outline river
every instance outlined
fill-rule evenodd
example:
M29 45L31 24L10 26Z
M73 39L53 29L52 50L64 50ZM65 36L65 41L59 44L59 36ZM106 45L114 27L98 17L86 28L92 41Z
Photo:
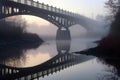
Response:
M93 43L98 39L79 38L77 39L65 40L61 40L55 41L57 40L47 41L36 47L34 45L30 45L33 47L29 48L20 47L16 48L17 47L8 48L1 50L1 54L3 54L4 59L1 59L0 63L5 65L14 67L21 68L33 67L41 64L44 63L49 60L55 57L56 55L69 53L75 55L77 55L73 52L82 51L91 48L93 48L97 46L97 43ZM96 57L92 56L86 56L87 58L83 61L76 64L70 66L59 71L56 71L48 75L43 76L45 77L40 77L34 80L113 80L112 78L116 78L114 80L120 80L119 76L117 75L115 71L116 71L114 67L106 64L100 59ZM10 54L11 55L6 55L6 54ZM15 55L18 54L20 55ZM88 58L91 57L93 58Z

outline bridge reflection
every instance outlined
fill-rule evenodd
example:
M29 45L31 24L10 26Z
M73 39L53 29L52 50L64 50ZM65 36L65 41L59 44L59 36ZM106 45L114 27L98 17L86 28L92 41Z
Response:
M56 38L56 43L58 54L68 53L70 49L71 39L71 37L69 29L67 28L61 29L63 28L59 28L57 31Z
M88 57L84 55L77 55L71 54L69 53L70 47L70 40L68 40L68 38L62 36L62 41L61 40L60 37L56 37L57 41L56 39L56 43L58 54L59 55L57 55L51 59L47 61L46 62L36 66L24 68L16 67L12 67L1 64L0 65L0 79L3 80L29 80L37 79L39 80L40 77L43 77L47 75L48 76L50 74L52 74L58 71L60 71L71 66L75 65L88 60L94 57ZM57 36L61 36L61 31L58 30ZM65 34L64 36L66 36ZM70 37L69 35L68 37ZM60 39L60 42L59 40Z
M75 56L74 54L74 56L70 54L64 54L60 55L60 54L56 56L50 60L40 65L33 67L25 68L21 68L9 67L4 65L0 65L0 76L1 74L0 78L3 80L9 80L7 79L12 80L25 80L38 79L40 77L44 77L46 75L53 74L53 73L64 69L73 65L77 64L81 62L83 62L89 59L91 59L87 57L82 55L80 56Z

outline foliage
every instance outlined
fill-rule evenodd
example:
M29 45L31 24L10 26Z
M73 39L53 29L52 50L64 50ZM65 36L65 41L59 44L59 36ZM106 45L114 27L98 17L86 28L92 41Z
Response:
M5 42L3 41L8 42L12 42L10 41L14 42L18 41L18 42L22 41L26 42L37 41L41 41L42 43L42 41L38 35L30 33L27 33L26 28L26 21L25 20L21 18L21 16L17 18L16 17L14 18L9 18L11 19L7 18L6 20L4 19L0 21L0 42Z
M13 39L19 38L26 32L25 28L25 24L27 23L23 22L25 23L21 23L20 20L18 24L18 22L12 22L12 20L10 21L8 21L4 19L0 21L0 38L3 39L10 39L15 38ZM16 21L16 20L15 19L15 21ZM21 21L22 21L22 20L21 19ZM21 24L22 24L22 25L21 26Z
M110 12L109 11L109 16L107 18L111 21L111 25L110 36L120 36L120 6L119 8L120 4L120 1L118 0L108 0L108 2L106 2L106 7L108 8Z
M105 6L108 10L108 16L106 18L108 21L113 22L115 19L115 17L119 9L118 4L119 4L119 0L109 0L104 4L107 6Z

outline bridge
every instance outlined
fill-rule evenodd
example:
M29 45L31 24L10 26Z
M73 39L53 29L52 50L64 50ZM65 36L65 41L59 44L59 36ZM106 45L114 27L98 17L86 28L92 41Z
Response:
M32 0L0 0L0 19L6 18L7 17L19 15L32 15L37 16L46 20L50 22L58 27L57 35L58 35L57 39L62 38L62 39L66 38L67 39L65 40L70 39L70 34L69 27L71 27L73 25L79 24L87 28L88 29L94 25L99 24L96 21L81 15L67 11L62 9L47 5L43 3L36 2ZM58 55L57 55L51 59L44 63L33 67L24 68L20 68L12 67L1 64L0 65L0 79L4 80L8 80L8 78L12 80L25 80L38 79L39 77L43 77L46 75L52 74L55 72L59 71L68 67L85 61L91 59L86 56L80 55L69 54L69 47L67 48L57 45L59 46L56 46L61 48L57 48L58 52ZM64 34L69 37L63 37ZM66 45L70 46L69 43ZM58 42L57 44L59 44Z
M50 22L55 25L60 29L65 28L63 29L68 29L68 27L71 27L73 25L79 24L83 26L88 29L90 29L92 27L97 25L98 24L100 23L94 20L78 14L71 12L58 8L51 6L50 6L47 4L41 3L37 1L38 2L36 2L32 0L0 0L0 19L1 19L12 16L19 15L32 15L37 16L46 20Z

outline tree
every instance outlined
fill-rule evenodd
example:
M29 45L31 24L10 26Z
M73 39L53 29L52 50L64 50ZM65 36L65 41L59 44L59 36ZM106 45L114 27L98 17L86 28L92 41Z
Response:
M118 36L116 37L120 36L120 0L108 0L108 3L107 1L106 6L109 10L109 16L106 18L111 21L111 27L110 32L110 36Z
M117 7L118 3L118 0L109 0L104 4L106 4L106 8L108 8L109 12L108 13L108 17L107 18L112 21L115 20L113 19L116 14L117 14L118 10L118 5Z

